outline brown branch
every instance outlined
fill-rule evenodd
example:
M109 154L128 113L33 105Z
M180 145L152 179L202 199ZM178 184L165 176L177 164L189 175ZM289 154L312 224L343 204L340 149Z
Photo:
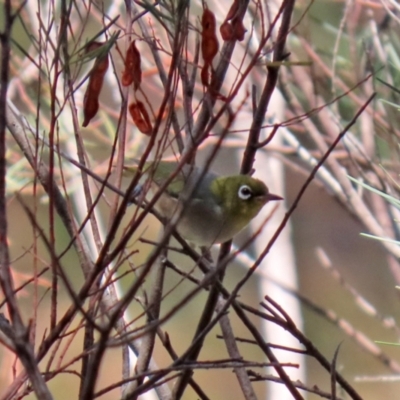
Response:
M251 171L254 161L255 154L259 146L258 144L260 134L268 108L269 103L278 81L279 66L267 66L268 75L258 104L253 116L253 120L250 129L242 162L241 173L247 174ZM284 52L286 41L290 28L290 23L295 2L294 0L285 0L282 4L280 10L283 13L277 15L282 15L282 20L278 34L277 41L274 52L273 61L276 62L280 62L284 60L287 55Z

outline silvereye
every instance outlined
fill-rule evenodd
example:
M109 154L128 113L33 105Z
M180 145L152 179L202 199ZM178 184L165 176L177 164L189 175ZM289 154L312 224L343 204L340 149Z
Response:
M268 201L281 200L281 197L270 193L266 185L261 181L245 175L219 176L208 171L201 179L201 169L186 164L172 180L155 205L156 210L165 218L170 220L177 211L182 213L177 225L177 232L188 241L200 246L208 246L218 243L222 243L231 239L247 225L259 212ZM178 163L171 161L161 161L156 163L149 162L145 164L145 170L144 175L150 179L150 191L154 194L178 168ZM126 166L125 169L129 171L136 171L135 167ZM194 190L187 201L181 201L187 199L190 190Z

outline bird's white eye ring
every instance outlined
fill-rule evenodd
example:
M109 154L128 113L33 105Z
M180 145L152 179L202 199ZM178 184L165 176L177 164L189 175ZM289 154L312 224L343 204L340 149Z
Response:
M238 195L240 199L245 200L246 200L250 199L253 195L253 193L250 187L246 185L241 185L238 191Z

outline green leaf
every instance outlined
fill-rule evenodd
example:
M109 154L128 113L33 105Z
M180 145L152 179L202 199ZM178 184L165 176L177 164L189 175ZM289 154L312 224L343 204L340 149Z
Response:
M394 197L379 190L352 177L348 175L348 177L351 181L368 190L379 195L391 204L397 208L400 209L400 200L395 198Z

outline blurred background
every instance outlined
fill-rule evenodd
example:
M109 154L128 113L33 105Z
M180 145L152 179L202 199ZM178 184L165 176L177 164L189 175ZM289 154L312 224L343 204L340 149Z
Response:
M266 182L273 192L284 196L284 203L275 211L272 206L233 242L242 245L270 214L274 215L245 253L256 260L292 206L315 165L374 92L375 97L335 147L306 190L274 248L240 290L239 300L257 309L266 294L271 296L296 322L297 326L331 363L339 346L335 367L363 399L397 399L399 390L400 354L398 347L399 258L398 234L398 181L399 153L398 104L400 10L398 4L387 0L349 2L316 0L295 2L285 48L287 56L279 65L278 80L261 129L260 140L266 140L273 129L277 129L273 140L256 153L255 174ZM100 177L106 177L112 164L110 181L118 185L118 162L140 158L154 139L150 158L158 156L179 158L180 149L170 117L173 108L186 145L190 123L195 127L207 104L207 91L197 75L189 108L177 73L174 97L159 115L165 92L164 74L173 64L173 28L177 25L175 2L135 4L130 18L123 2L28 2L20 8L13 28L8 98L21 118L33 127L28 139L36 148L36 156L49 164L51 150L39 139L53 137L55 147L74 158L82 144L89 168ZM79 291L86 278L63 220L48 211L53 207L13 135L7 137L7 178L9 239L12 272L19 302L25 322L32 324L32 337L36 350L51 328L52 261L38 227L47 235L55 231L54 249L74 291ZM281 20L281 12L290 2L249 3L243 22L247 30L244 41L237 42L219 93L230 101L218 98L210 116L219 116L198 148L196 164L205 165L209 154L218 147L211 169L222 174L239 173L256 104L268 79ZM56 399L79 398L84 316L78 313L40 363L41 372L46 370L50 391ZM150 214L132 235L113 268L120 293L128 291L155 248L162 225ZM82 128L85 89L97 54L81 57L86 42L93 39L109 44L110 64L99 96L100 109L87 127ZM178 355L190 345L209 292L204 290L176 311L162 326ZM81 173L55 151L53 175L79 227L88 211L81 185ZM244 398L232 368L195 370L195 380L211 399ZM108 388L122 378L122 346L108 346L95 387L102 399L119 398L121 384ZM11 351L1 347L0 398L35 398L29 387L16 384L22 368ZM300 366L286 369L308 387L331 393L330 374L311 356L299 358L289 351L287 358ZM195 53L201 36L202 4L192 0L185 11L188 34L181 66L187 72L204 63ZM165 277L161 315L167 313L197 286L169 268ZM138 93L119 85L129 36L135 40L141 59L142 79ZM144 101L153 125L159 116L161 123L153 139L140 132L122 105L134 99ZM115 194L106 188L94 211L103 244L115 216ZM208 335L198 360L223 360L229 358L218 324ZM144 324L143 305L153 286L150 275L127 308L124 318L135 326ZM293 399L283 384L262 381L251 384L258 399ZM228 267L223 284L232 291L252 264L238 256ZM172 252L168 256L178 268L199 280L203 276L191 258ZM137 216L136 206L130 205L117 231L111 249L115 249ZM58 322L72 303L62 279L57 282L58 301L56 305ZM264 363L266 357L255 344L238 342L243 359ZM285 345L282 338L268 331L271 322L252 316L252 320L268 343ZM220 27L234 1L206 2ZM250 338L248 331L230 308L228 312L235 338ZM152 353L159 367L167 367L172 359L158 340ZM68 9L67 52L62 46L61 29L63 8ZM93 236L86 227L83 233L94 261L99 257ZM215 70L222 63L225 45L218 31L219 51L213 63ZM389 195L387 199L349 180L348 176ZM33 226L21 202L30 208L39 226ZM305 399L322 399L321 393L301 392ZM275 371L255 366L249 368L264 376ZM188 388L183 399L195 399L199 396ZM390 241L367 238L359 234L367 233ZM337 398L351 398L338 387ZM90 182L95 197L101 185ZM297 339L287 345L302 349ZM229 131L221 143L217 142L224 131ZM15 11L21 5L16 1L11 3ZM73 81L67 81L66 64ZM6 18L0 14L1 30ZM155 53L165 68L161 71ZM61 73L56 73L57 56ZM212 249L215 259L219 249Z

